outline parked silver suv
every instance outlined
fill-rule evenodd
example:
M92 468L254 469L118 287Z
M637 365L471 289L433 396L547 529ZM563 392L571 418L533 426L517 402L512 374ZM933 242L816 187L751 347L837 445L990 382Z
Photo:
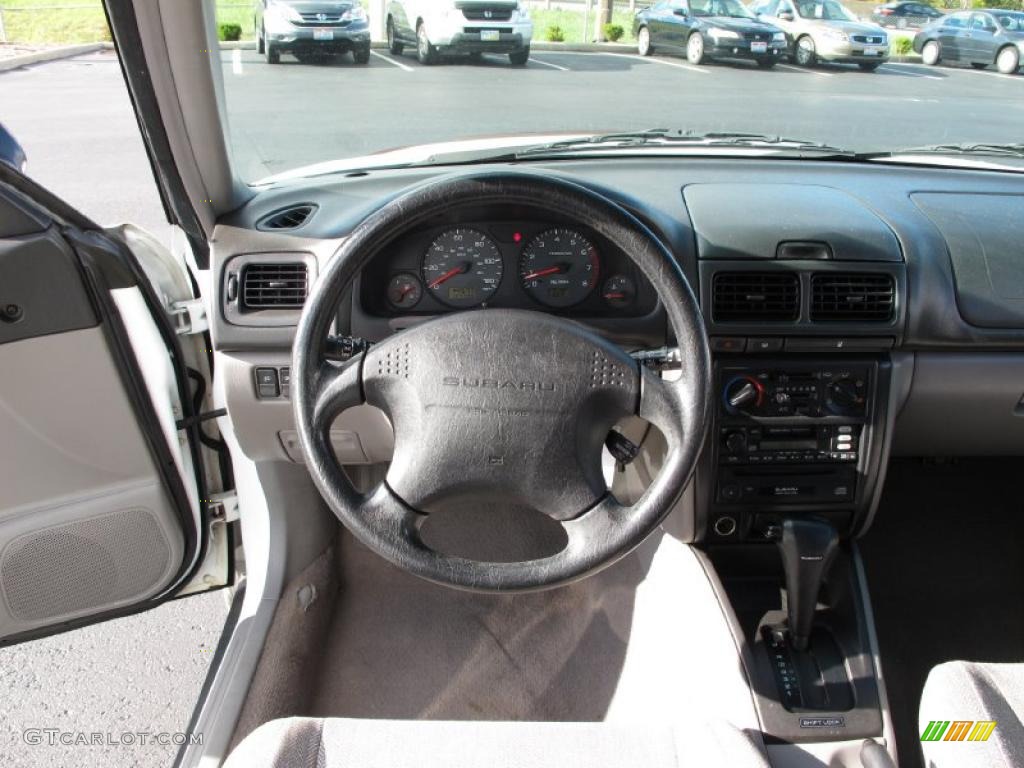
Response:
M852 12L836 0L768 0L757 4L752 8L758 16L784 30L789 42L792 60L802 66L813 66L818 60L857 63L865 71L872 71L889 58L888 34L878 25L859 21Z

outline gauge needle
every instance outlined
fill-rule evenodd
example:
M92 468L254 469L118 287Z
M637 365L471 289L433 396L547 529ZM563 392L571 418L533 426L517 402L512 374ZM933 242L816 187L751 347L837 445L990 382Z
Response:
M438 287L455 276L468 272L471 267L471 262L463 262L462 264L449 270L429 283L429 288L433 289Z
M524 275L522 279L525 280L530 280L554 274L560 273L566 270L564 265L557 265L549 267L543 268Z
M626 298L626 294L622 293L607 293L603 296L607 299L622 299Z

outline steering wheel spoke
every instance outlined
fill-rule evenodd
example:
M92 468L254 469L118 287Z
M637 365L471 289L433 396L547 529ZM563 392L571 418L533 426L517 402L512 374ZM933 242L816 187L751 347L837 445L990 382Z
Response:
M362 404L364 400L362 389L362 355L339 365L321 360L315 379L315 389L313 395L312 423L316 432L325 433L329 430L332 422L342 410Z
M657 372L641 366L640 402L637 415L657 427L665 437L670 449L682 444L686 431L689 426L686 422L689 414L680 390L679 382L665 379Z

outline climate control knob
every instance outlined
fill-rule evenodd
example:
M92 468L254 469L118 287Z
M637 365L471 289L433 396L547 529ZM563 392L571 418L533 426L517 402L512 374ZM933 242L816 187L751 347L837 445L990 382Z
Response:
M748 410L762 405L764 398L764 387L754 378L747 376L737 376L729 381L726 385L723 394L723 402L727 411L731 413Z
M854 381L847 379L840 379L829 384L826 394L826 404L831 412L838 415L844 415L857 413L862 410L864 403L863 393Z

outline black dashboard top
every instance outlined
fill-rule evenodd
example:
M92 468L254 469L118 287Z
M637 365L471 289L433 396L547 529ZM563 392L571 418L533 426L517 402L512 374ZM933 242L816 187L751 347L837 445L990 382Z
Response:
M655 231L672 251L703 302L711 334L752 335L755 331L782 336L885 336L901 348L1024 348L1024 320L1017 311L1024 260L1004 252L1016 239L1024 211L1024 176L1010 173L876 164L810 161L656 157L548 162L530 166L536 172L557 174L587 186L619 202ZM732 270L797 271L801 286L809 286L818 274L861 270L893 277L898 294L893 315L884 329L876 321L814 324L809 307L802 306L795 322L717 323L710 308L712 286L706 273L720 264ZM424 258L438 237L462 225L495 240L502 270L492 301L537 306L537 297L523 290L523 243L505 240L519 231L524 241L555 227L573 229L571 222L547 221L542 213L477 211L453 211L451 220L420 228L382 258L377 276L367 274L352 311L354 325L369 323L378 333L401 326L402 307L387 301L387 280L400 273L416 276L427 294L429 282L444 274L425 271ZM462 169L434 168L377 171L352 177L327 177L292 181L265 190L244 207L221 220L220 225L251 229L267 214L291 204L314 201L319 210L294 236L295 251L323 239L339 241L373 210L410 187L442 174L501 169L487 165ZM976 209L999 194L999 217L982 230L996 234L968 245L953 240L947 220L935 221L934 210L923 210L937 195L955 195L959 204ZM610 330L653 317L638 285L638 303L627 313L601 302L603 283L598 279L584 298L568 307L548 307ZM222 322L220 337L229 346L287 345L288 333L259 334ZM1002 274L1002 287L985 282L992 268L964 267L979 252ZM594 243L602 259L598 267L606 278L617 267L618 257ZM417 310L427 315L453 308L427 295ZM643 339L665 328L661 320L630 335ZM790 219L779 215L781 200L798 202ZM800 245L788 260L778 245L792 241ZM1005 306L979 315L981 301ZM726 239L742 232L740 253ZM457 304L469 295L455 291L447 304ZM801 293L803 305L812 300Z

